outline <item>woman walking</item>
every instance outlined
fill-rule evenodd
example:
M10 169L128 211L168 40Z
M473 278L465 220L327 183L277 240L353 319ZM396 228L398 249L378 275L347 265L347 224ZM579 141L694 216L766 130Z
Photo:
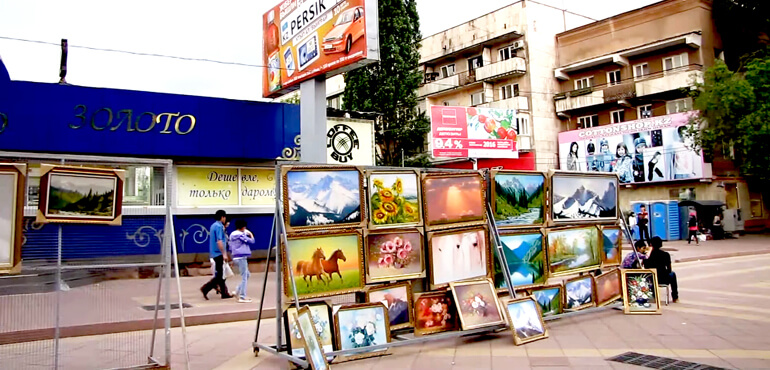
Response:
M699 245L699 240L697 235L698 229L698 221L695 212L690 212L690 216L688 222L688 244L690 244L692 240L692 238L695 238L696 244L697 245Z
M249 303L253 301L246 296L247 286L250 273L248 266L248 259L251 255L250 245L255 242L253 234L245 228L248 226L245 220L240 219L236 221L236 230L231 233L229 239L229 244L232 256L242 278L242 282L238 286L235 293L238 297L238 303Z

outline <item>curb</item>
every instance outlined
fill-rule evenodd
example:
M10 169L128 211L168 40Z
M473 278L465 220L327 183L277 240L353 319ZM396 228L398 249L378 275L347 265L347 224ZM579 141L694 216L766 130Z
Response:
M760 250L756 251L737 252L722 254L711 255L695 257L687 257L679 259L675 259L674 262L690 262L697 261L718 259L734 257L745 256L766 254L770 254L770 250Z

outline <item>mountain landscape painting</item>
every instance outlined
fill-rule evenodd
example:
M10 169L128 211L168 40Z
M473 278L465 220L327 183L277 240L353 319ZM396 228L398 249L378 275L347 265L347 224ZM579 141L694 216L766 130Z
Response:
M115 218L115 193L117 181L115 177L95 175L54 173L50 177L48 191L46 212L48 216L57 216L71 218L105 219L109 220Z
M618 180L616 175L595 175L553 174L552 179L552 218L554 222L593 220L613 220L618 218L617 208L618 190L617 184Z
M538 304L540 306L543 317L554 315L562 313L562 308L563 286L560 285L556 286L545 287L541 289L533 290L531 296Z
M360 172L356 169L346 170L291 170L286 173L284 178L285 184L284 205L288 210L289 220L289 227L306 227L328 225L334 225L359 224L362 219L361 183L362 179Z
M549 230L547 234L547 240L548 248L547 252L549 268L548 274L556 276L569 274L594 269L599 267L601 263L601 258L599 248L599 231L595 226L589 227L571 228L559 230Z
M501 235L500 239L503 246L504 256L510 275L511 284L517 289L527 287L539 286L545 283L546 278L545 261L545 253L543 247L543 235L539 232L509 235Z
M494 195L493 203L495 212L494 216L496 223L499 227L540 225L544 220L544 188L545 178L542 174L496 172L493 177Z
M593 290L593 281L591 276L585 276L568 280L565 284L565 293L566 297L565 304L565 309L572 310L577 310L594 305Z
M606 227L602 229L603 241L602 266L608 266L619 265L621 262L620 244L621 240L621 233L619 228L608 228Z

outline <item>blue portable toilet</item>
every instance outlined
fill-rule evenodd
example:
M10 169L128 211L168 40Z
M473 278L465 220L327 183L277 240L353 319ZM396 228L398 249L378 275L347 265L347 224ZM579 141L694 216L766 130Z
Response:
M668 238L665 240L678 240L681 238L680 227L680 216L678 202L674 200L665 202L667 210L668 217L667 224Z
M666 202L661 201L652 202L649 210L650 226L650 237L659 237L663 240L668 240L668 208Z

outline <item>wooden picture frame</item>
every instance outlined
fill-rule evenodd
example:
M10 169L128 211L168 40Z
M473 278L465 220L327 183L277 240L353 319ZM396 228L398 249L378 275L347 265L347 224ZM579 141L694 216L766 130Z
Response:
M368 226L369 230L392 228L401 228L418 227L423 225L423 209L421 183L421 176L418 169L405 169L403 170L366 170L367 192ZM413 177L414 183L412 187L409 177ZM411 194L411 189L414 189L414 194Z
M118 169L60 166L40 164L40 196L36 218L36 222L45 223L100 224L109 225L122 225L122 210L123 188L125 177L125 171Z
M451 294L448 290L442 290L415 294L413 307L415 311L415 315L414 335L418 336L449 331L453 331L458 329L458 312L454 301Z
M287 235L288 245L284 245L281 249L283 274L284 294L289 297L293 297L293 291L291 287L288 262L291 263L291 272L295 274L295 282L298 290L297 294L300 299L326 297L335 295L362 291L364 287L364 266L363 243L360 230L338 230L327 232L320 232L316 231ZM317 283L319 276L330 281L323 285ZM287 252L291 252L291 262L287 257ZM327 288L323 290L315 290L316 287ZM332 285L339 281L339 286ZM335 270L335 263L337 272L328 273ZM340 265L347 266L351 268L340 267ZM356 265L357 271L351 267Z
M546 238L547 250L546 254L548 261L548 276L553 277L569 275L582 272L591 271L600 268L601 264L601 256L599 248L602 239L600 230L595 226L571 226L565 227L548 229L546 233ZM566 247L566 243L579 247L580 245L573 242L579 238L585 248L579 248L582 250L581 257L586 257L586 260L573 267L569 267L569 259L560 258L566 254L558 252L560 249ZM569 258L576 261L579 260L574 257Z
M302 309L306 307L310 310L314 324L319 325L323 328L325 333L320 334L316 333L325 353L334 351L335 340L334 336L335 332L333 328L333 314L332 309L327 301L305 302L301 308ZM294 305L289 305L283 312L283 321L284 331L286 338L287 353L293 356L300 357L305 357L306 349L301 347L295 348L299 343L292 343L302 340L295 334L302 334L298 332L299 327L293 316L299 312ZM302 348L302 352L297 350ZM328 340L325 338L328 334Z
M23 215L26 191L27 165L20 163L0 163L0 188L5 190L0 196L0 219L8 223L0 225L0 274L20 273L21 253L23 238Z
M602 241L601 246L602 246L601 250L602 264L601 263L602 268L620 266L622 262L622 251L621 247L623 238L623 234L621 228L617 226L600 226ZM607 243L609 242L612 245L608 248ZM613 233L615 239L613 243Z
M625 314L661 314L662 312L657 277L657 271L653 269L621 269L622 294ZM633 291L638 290L633 285L640 285L641 281L639 277L643 278L648 286L646 291L641 293L646 293L652 292L655 297L647 297L643 303L639 303L639 299L631 300L631 296L635 294ZM640 281L634 284L629 282L629 280L635 280ZM650 307L644 307L644 303L650 303ZM640 292L642 288L637 288Z
M548 337L548 331L545 325L539 304L531 297L524 297L509 300L505 304L505 309L506 315L512 334L515 346L521 345Z
M480 171L469 171L468 172L438 173L422 173L422 179L421 186L425 228L429 231L486 224L487 220L486 209L486 180ZM469 199L464 205L456 201L458 197L465 197L466 193ZM446 205L452 205L452 209L447 209ZM476 181L479 189L474 189ZM447 218L436 218L443 215ZM459 189L460 186L468 189ZM452 201L448 201L451 197Z
M479 280L459 282L450 282L450 289L456 305L462 330L467 330L491 326L504 325L505 321L501 305L499 301L497 293L491 280L490 279ZM488 320L475 320L478 316L485 317L489 315Z
M428 256L430 276L430 289L435 290L447 287L450 282L454 282L480 278L492 278L493 265L491 260L492 256L490 244L489 230L486 224L472 227L432 232L428 232ZM473 255L473 259L469 258L463 262L463 257ZM479 259L475 259L478 253ZM484 271L480 271L483 265ZM446 250L449 246L453 247Z
M564 285L564 311L576 311L595 306L595 300L593 282L593 276L589 275L583 275L565 280ZM576 298L577 304L572 306L570 304L570 299ZM572 288L580 290L575 292L575 293L584 295L583 296L572 294ZM588 287L580 286L584 284L578 284L584 281L588 283ZM587 302L584 296L587 292L589 295Z
M492 212L498 230L521 228L545 227L548 218L547 195L547 175L543 172L531 171L491 170L490 175L490 187ZM519 205L511 205L511 199L520 198L521 194L526 194L528 203L536 204L539 199L540 206L528 207L528 212L522 215ZM530 208L539 208L539 217L532 218L535 211ZM508 181L512 182L511 186L507 186ZM513 216L509 213L518 213ZM539 177L540 181L535 180Z
M309 306L304 306L299 309L298 313L293 313L293 316L298 325L299 330L305 350L305 357L312 370L325 370L329 369L329 365L326 356L322 347L320 338L314 328L315 326L312 320L312 315Z
M541 287L532 289L530 291L529 296L533 298L540 307L541 312L544 317L560 314L564 312L564 301L565 293L563 283L546 285ZM556 306L554 308L553 300L557 299ZM550 298L549 296L552 290L556 290Z
M619 207L619 180L616 173L593 172L575 172L550 170L548 178L549 200L549 226L592 223L616 223L620 216Z
M597 307L605 306L618 300L622 296L621 285L621 276L620 269L615 268L600 275L593 277L594 281L594 297Z
M398 283L370 287L367 287L366 294L366 302L374 303L379 302L385 304L388 311L389 319L389 326L391 331L406 328L414 327L414 315L412 285L410 282L402 282ZM398 297L393 297L394 303L386 303L382 301L388 299L386 292L390 292L394 290L400 290L404 290L403 299L401 301L404 305L399 305ZM396 310L405 309L405 318L402 311L396 312ZM403 322L394 323L397 319L401 319ZM394 307L391 311L393 305L398 305L398 307Z
M281 167L281 179L283 215L287 233L315 230L327 231L332 229L359 228L365 226L365 203L363 171L356 166L308 165L287 165ZM338 184L340 194L332 194L330 190L333 183ZM309 217L318 221L314 224L308 224ZM325 194L324 199L315 199L320 194Z
M548 279L548 274L549 270L548 266L547 249L545 234L542 229L532 229L528 230L523 229L519 230L506 230L501 232L499 237L502 244L503 254L503 259L506 263L510 276L511 282L516 290L533 288L545 285ZM530 272L532 275L532 281L524 281L529 280L523 272ZM541 249L539 253L532 254L537 248ZM527 251L518 251L523 248L527 248ZM540 264L539 271L537 265L539 261ZM541 276L535 276L538 272Z
M391 339L390 333L388 311L386 306L379 302L374 303L366 303L346 305L340 307L334 314L336 342L338 350L344 350L354 348L367 347L367 342L372 341L372 345L383 344L381 339L385 339L385 343L389 343ZM373 310L367 313L375 321L369 321L364 328L351 326L350 330L347 326L350 317L346 314L350 311ZM386 354L389 350L374 350L376 351L344 356L338 356L335 362L340 361L344 361L379 356ZM367 330L369 323L374 327L374 334L364 336L363 331Z
M426 256L424 244L424 232L422 228L410 228L406 229L383 229L372 231L364 230L365 275L367 284L422 278L426 277ZM415 256L419 261L414 261ZM420 268L415 271L414 267Z

